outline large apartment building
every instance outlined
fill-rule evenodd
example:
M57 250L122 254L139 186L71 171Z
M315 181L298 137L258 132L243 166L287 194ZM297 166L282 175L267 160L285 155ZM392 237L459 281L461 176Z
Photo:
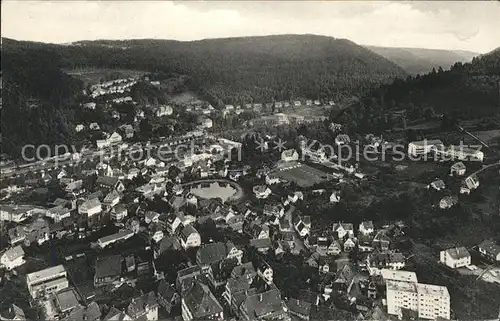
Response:
M57 266L51 267L46 269L31 273L27 275L27 283L28 289L31 295L34 299L38 298L44 295L58 292L61 290L68 288L69 284L67 278L67 273L62 264Z
M387 292L387 306L389 314L401 316L403 309L418 312L418 317L424 319L432 319L441 318L450 319L450 297L447 288L443 286L425 284L414 282L391 280L387 280L386 284Z

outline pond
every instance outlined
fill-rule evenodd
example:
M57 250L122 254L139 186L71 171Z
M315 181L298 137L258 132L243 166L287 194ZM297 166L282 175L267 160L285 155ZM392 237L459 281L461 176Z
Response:
M223 202L224 202L231 198L234 198L238 191L235 187L225 182L219 182L215 182L205 183L201 183L194 185L190 188L190 192L194 195L198 197L208 199L217 198L221 198Z

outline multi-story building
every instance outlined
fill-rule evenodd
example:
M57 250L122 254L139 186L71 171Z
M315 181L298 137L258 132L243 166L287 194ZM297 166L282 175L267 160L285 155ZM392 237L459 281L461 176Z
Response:
M447 288L443 286L432 285L406 281L386 280L387 300L388 314L401 316L404 309L417 312L419 318L426 319L432 319L441 318L450 319L450 297Z
M418 141L410 142L408 146L408 154L412 156L418 156L427 154L433 150L442 150L444 147L444 143L440 140L424 140L422 141Z
M61 290L68 288L69 284L68 283L66 270L64 268L62 264L57 266L51 267L46 269L31 273L27 275L26 280L29 292L34 299L38 298L46 294L55 293Z
M428 284L417 283L418 303L418 310L419 318L428 319L432 319L434 320L438 318L450 319L450 298L448 290L445 286L432 285Z

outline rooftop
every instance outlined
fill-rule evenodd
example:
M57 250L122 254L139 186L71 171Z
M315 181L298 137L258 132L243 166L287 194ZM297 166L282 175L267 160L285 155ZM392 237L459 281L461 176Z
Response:
M122 239L127 238L134 234L132 231L126 230L122 230L124 231L120 231L117 233L100 238L98 240L99 243L105 243Z
M459 247L455 248L447 249L446 252L454 259L462 259L460 258L470 257L470 254L468 250L464 247Z
M101 258L98 258L95 263L95 277L98 278L118 276L121 275L122 269L122 259L121 255L113 255Z
M397 291L402 292L417 292L417 288L416 283L412 282L402 281L388 280L386 283L387 290Z
M418 282L417 277L415 272L406 271L402 270L382 269L381 272L382 278L385 280L401 281L412 282Z
M417 290L419 294L434 295L445 296L449 297L449 293L447 288L446 286L442 286L427 284L419 283L415 286L417 286Z
M7 250L4 254L8 259L10 261L16 260L18 258L24 256L24 252L23 248L19 245L18 245Z
M53 276L61 273L65 273L66 271L63 265L56 265L58 266L51 267L46 269L31 273L27 275L27 282L31 282L32 283L37 282L37 281L46 279Z
M61 292L57 294L56 295L56 299L58 303L59 307L62 312L65 312L74 308L78 306L78 301L76 296L73 290L69 288L69 290Z

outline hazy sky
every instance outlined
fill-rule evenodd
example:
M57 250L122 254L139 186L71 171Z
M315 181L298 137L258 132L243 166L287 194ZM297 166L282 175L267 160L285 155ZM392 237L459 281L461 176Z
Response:
M349 39L359 44L386 46L413 47L469 50L484 53L500 46L500 1L417 1L413 2L367 1L358 2L352 1L277 1L96 1L24 1L3 0L1 9L2 36L22 40L62 43L80 40L148 38L187 40L210 38L293 33L298 34L310 33Z

